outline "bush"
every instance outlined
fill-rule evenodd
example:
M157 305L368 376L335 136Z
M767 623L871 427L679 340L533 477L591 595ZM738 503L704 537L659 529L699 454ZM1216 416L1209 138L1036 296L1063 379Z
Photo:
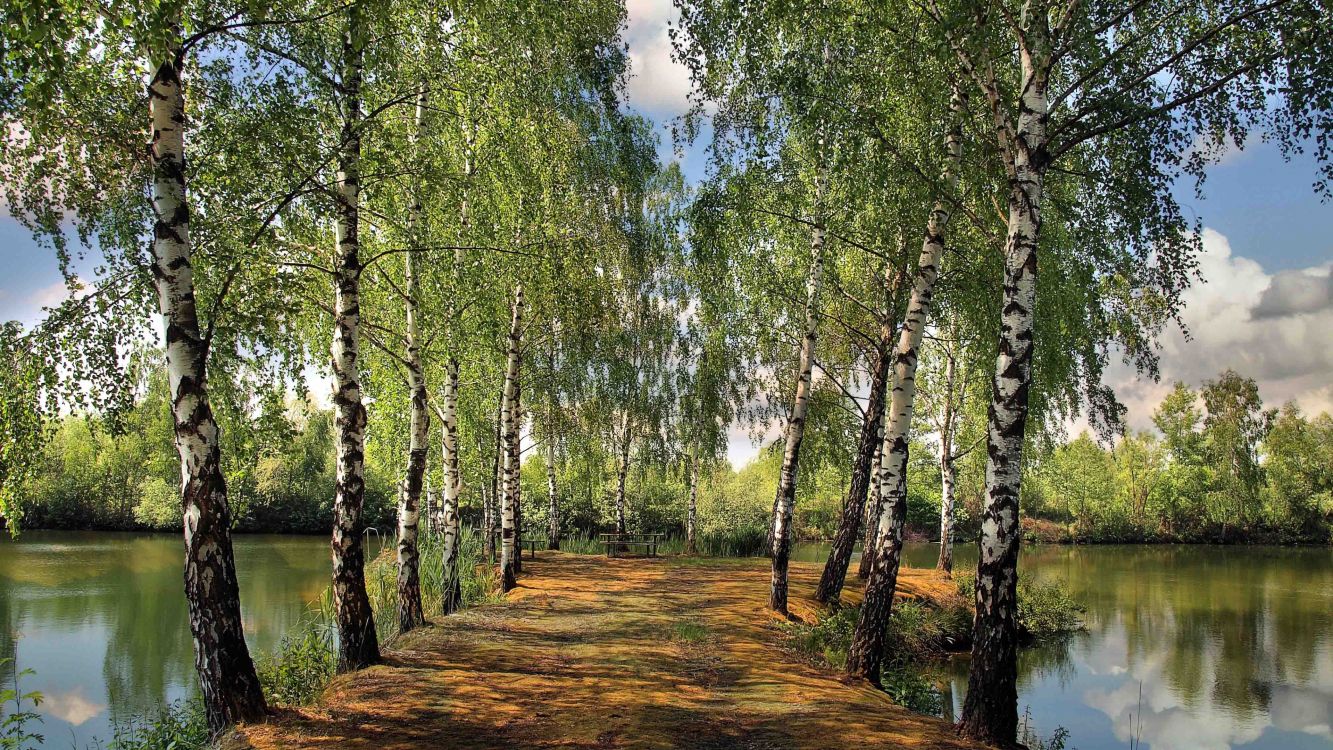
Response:
M1017 588L1018 610L1018 623L1021 630L1034 637L1043 637L1080 630L1083 626L1082 618L1085 608L1070 595L1066 586L1060 582L1041 582L1026 574L1020 574ZM975 597L975 580L972 574L955 574L955 583L961 595L970 603Z
M333 637L328 625L312 619L295 632L284 636L276 651L260 659L257 665L259 678L265 694L270 703L281 705L306 705L315 701L335 672L336 662L333 645Z
M135 522L154 530L162 530L179 529L182 524L181 497L178 488L171 486L160 477L149 477L140 486L140 498L133 511Z
M211 746L206 719L201 703L196 700L182 704L178 702L165 707L157 716L134 720L127 724L115 727L112 742L107 746L107 750L205 750Z
M27 728L33 724L41 724L43 719L35 710L43 700L42 694L34 691L24 692L19 685L21 680L34 674L30 669L14 671L11 685L0 691L0 748L7 750L25 750L31 747L40 747L44 742L44 736L31 731ZM7 668L13 666L14 660L10 658L2 658L0 662L0 667ZM25 707L25 702L31 706Z

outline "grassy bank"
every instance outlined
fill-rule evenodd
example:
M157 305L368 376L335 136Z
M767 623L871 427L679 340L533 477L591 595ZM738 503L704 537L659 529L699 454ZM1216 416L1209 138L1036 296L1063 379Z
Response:
M880 679L885 690L898 704L920 713L939 715L942 705L936 670L947 654L969 650L973 618L974 576L956 575L952 591L895 600L888 628L885 659ZM1059 636L1082 628L1083 607L1072 598L1063 584L1038 581L1021 575L1018 588L1019 626L1024 642ZM784 625L791 648L830 669L844 669L854 629L860 614L859 603L820 612L818 618Z

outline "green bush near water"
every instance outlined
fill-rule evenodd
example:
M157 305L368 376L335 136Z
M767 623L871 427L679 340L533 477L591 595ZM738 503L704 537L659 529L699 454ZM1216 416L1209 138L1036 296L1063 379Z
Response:
M885 658L880 677L883 689L900 705L920 713L938 715L942 708L942 696L930 674L932 664L947 654L952 644L965 643L970 639L973 615L967 603L972 600L974 585L972 577L959 575L956 579L961 598L958 604L941 607L918 601L898 601L894 603L886 633ZM1073 599L1062 584L1040 582L1025 576L1020 578L1018 594L1020 627L1037 638L1080 629L1083 607ZM854 630L860 614L860 607L846 607L834 611L815 625L789 624L784 626L796 650L839 670L845 668Z
M1063 583L1040 581L1027 574L1020 574L1018 584L1018 626L1034 638L1053 636L1082 629L1082 616L1086 609L1075 600ZM955 581L960 593L968 601L973 601L975 594L975 576L970 574L955 574Z

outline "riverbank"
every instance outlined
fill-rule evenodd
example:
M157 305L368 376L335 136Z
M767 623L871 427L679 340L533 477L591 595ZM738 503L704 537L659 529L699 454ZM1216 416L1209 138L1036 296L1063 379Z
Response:
M883 693L812 664L783 648L781 622L766 609L768 570L766 559L616 559L543 552L525 566L519 587L502 603L474 608L398 638L388 645L385 664L333 680L316 706L278 712L269 723L241 728L222 745L228 750L282 748L412 748L444 743L459 748L560 747L637 748L848 748L868 746L939 748L977 747L957 739L948 723L898 707ZM930 570L904 569L899 588L904 597L927 598L951 594L953 586ZM819 565L793 563L790 577L796 616L812 616Z

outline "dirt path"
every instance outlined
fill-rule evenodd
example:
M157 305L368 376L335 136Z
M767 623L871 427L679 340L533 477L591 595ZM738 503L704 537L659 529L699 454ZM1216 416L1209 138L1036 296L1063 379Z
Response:
M893 747L974 748L954 737L948 724L898 708L884 694L805 663L780 648L774 617L765 609L768 579L767 560L615 559L544 552L525 566L520 586L505 603L472 609L396 640L382 665L333 681L320 706L282 713L269 724L245 728L228 748L689 748L698 750ZM818 570L812 565L792 564L793 603L808 612ZM910 593L944 589L931 571L904 571L903 589Z

